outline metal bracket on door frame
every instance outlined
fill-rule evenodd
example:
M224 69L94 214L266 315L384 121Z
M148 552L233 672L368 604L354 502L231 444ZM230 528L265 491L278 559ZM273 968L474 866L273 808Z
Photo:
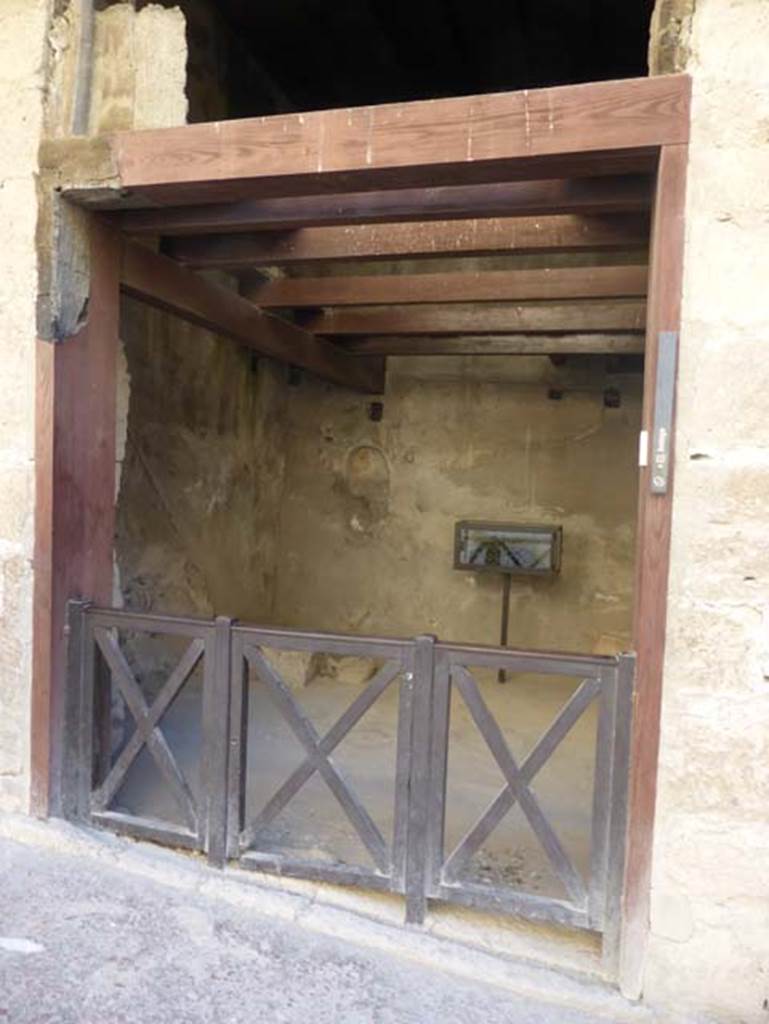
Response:
M658 348L656 372L654 411L654 421L652 437L650 489L652 494L665 495L668 490L671 469L673 420L678 347L678 331L660 331L658 337Z

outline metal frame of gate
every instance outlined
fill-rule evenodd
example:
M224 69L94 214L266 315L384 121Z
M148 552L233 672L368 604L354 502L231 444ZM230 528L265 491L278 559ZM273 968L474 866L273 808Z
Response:
M603 932L605 947L616 939L623 872L634 656L587 656L449 644L427 635L408 640L351 636L245 626L226 618L207 620L101 609L73 600L68 615L68 694L66 722L65 814L74 820L205 853L216 867L234 859L244 868L296 877L322 880L403 894L408 922L422 922L430 898ZM532 781L593 701L599 704L594 777L590 871L583 880L531 788ZM325 781L372 859L373 867L301 859L277 853L261 843L263 831L316 772ZM332 757L338 745L390 686L399 689L393 835L385 837ZM527 757L518 764L472 673L477 668L576 678L580 683ZM460 695L505 780L498 794L452 851L444 847L451 691ZM321 737L264 649L371 658L383 664L332 727ZM473 855L516 803L520 807L569 898L557 899L470 880L465 871ZM246 813L249 678L257 678L304 750L304 759L251 820ZM182 827L113 810L110 806L135 759L145 746L183 810L187 823ZM201 660L203 667L199 793L194 795L163 734L161 721ZM116 637L118 629L186 638L190 643L149 706ZM109 733L110 676L136 723L135 731L114 760Z

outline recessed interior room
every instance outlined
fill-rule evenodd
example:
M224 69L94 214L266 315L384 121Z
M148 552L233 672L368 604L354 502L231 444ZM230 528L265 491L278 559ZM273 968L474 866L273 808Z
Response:
M121 212L120 225L131 246L147 246L222 296L260 308L285 344L280 358L237 342L236 331L180 310L123 271L116 601L128 610L168 615L223 616L262 627L376 638L435 636L446 643L611 656L631 649L649 235L654 163L642 158L634 168L607 166L551 179L457 185L442 177L432 187L237 197L229 204L196 199ZM417 67L396 6L360 5L344 14L343 25L381 24L360 52L328 28L341 71L310 99L304 75L274 58L287 26L283 10L266 12L262 35L251 29L248 59L236 74L232 58L247 44L232 32L253 25L250 7L231 3L215 18L195 7L190 20L190 120L509 89L643 73L649 4L563 6L558 33L541 5L512 4L498 27L499 59L480 61L471 56L490 27L462 32L459 8L441 3L440 29L465 58L449 62L444 51ZM370 867L372 857L326 780L316 773L258 831L260 854ZM574 866L586 877L590 869L597 704L575 724L531 786ZM320 737L364 694L386 662L382 657L274 649L262 653ZM333 757L383 836L395 832L399 690L391 686L335 748ZM478 667L472 677L520 765L582 683L582 679ZM457 688L450 697L446 853L456 848L506 782L466 701ZM245 822L259 822L275 794L308 754L253 664L248 690ZM469 878L559 899L569 896L520 806L515 806L464 866ZM198 666L164 718L164 734L194 793L199 787L203 666ZM184 813L144 748L111 804L114 811L184 825ZM184 645L128 632L121 638L128 662L149 699L173 670ZM112 764L130 741L134 720L113 685ZM457 527L467 521L486 531L464 566L457 565ZM541 562L526 531L553 531L559 547ZM320 11L304 4L296 44L307 49ZM203 67L211 39L227 40L225 68ZM502 60L501 51L514 37L526 61ZM570 27L586 41L579 60Z

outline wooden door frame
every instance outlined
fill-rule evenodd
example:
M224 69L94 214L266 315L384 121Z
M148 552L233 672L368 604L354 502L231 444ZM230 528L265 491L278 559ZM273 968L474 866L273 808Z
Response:
M687 76L662 77L483 96L122 133L93 140L53 140L44 147L44 167L73 167L73 152L92 175L90 182L75 174L59 186L69 200L92 210L125 206L166 207L174 203L237 202L248 196L305 197L336 190L428 189L437 185L458 185L657 169L651 244L643 418L644 428L651 429L658 332L680 330L685 183L688 146L690 82ZM115 397L121 250L118 234L95 213L91 218L90 296L86 326L64 342L39 342L36 429L35 603L32 715L32 809L38 816L56 812L64 683L64 603L69 596L110 602L113 572ZM620 975L628 994L639 994L648 922L673 491L651 495L649 469L640 470L634 633L638 662L629 807Z

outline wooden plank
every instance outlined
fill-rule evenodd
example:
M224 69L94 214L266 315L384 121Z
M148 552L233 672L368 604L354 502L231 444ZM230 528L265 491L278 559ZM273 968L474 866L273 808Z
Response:
M451 305L344 307L325 309L305 317L302 322L307 330L323 335L427 335L516 333L599 332L637 332L643 330L645 323L645 303L633 300L584 300L579 302L559 303Z
M648 271L644 265L553 268L525 270L435 274L431 273L325 277L277 278L250 285L243 293L263 308L286 308L382 304L397 305L428 303L483 302L525 300L637 297L646 295Z
M624 874L628 817L628 791L634 694L635 655L625 655L619 658L613 746L612 782L608 842L608 861L607 865L602 957L604 970L609 977L616 977L620 961L620 949L623 924L622 909Z
M146 200L173 205L240 198L461 184L616 172L619 166L631 171L654 154L660 145L687 142L690 84L687 76L663 76L495 94L265 117L116 134L110 142L120 187Z
M202 713L202 742L200 768L202 824L204 832L204 846L210 866L224 867L227 853L227 836L229 729L229 697L231 690L232 618L217 616L214 631L207 636Z
M345 353L287 321L262 311L233 291L210 282L168 259L136 243L127 243L124 248L120 288L127 294L234 340L263 354L304 368L330 381L364 392L379 393L383 388L383 370L380 362L358 364Z
M430 789L429 781L433 677L436 637L426 634L415 637L412 686L413 692L409 775L404 891L406 900L406 923L423 924L427 908L426 890L427 886L428 824Z
M463 882L461 886L457 885L441 885L435 895L439 899L464 906L474 910L483 910L496 915L505 914L538 922L554 923L570 928L589 928L586 911L562 900L533 894L518 890L501 888L482 883Z
M31 808L38 815L59 812L65 683L65 625L67 600L78 597L107 604L112 598L115 476L116 371L118 343L120 237L114 230L94 219L90 226L90 287L86 321L74 335L59 342L38 340L36 356L36 493L34 575L31 770Z
M306 228L290 232L261 232L168 239L164 251L172 258L193 267L235 270L259 266L318 261L361 259L371 260L447 256L471 256L507 253L577 252L631 249L648 245L648 220L641 215L623 215L589 218L564 215L546 218L513 218L435 222L428 227L420 223L408 224Z
M591 334L536 335L515 334L511 335L419 336L413 337L391 336L373 336L344 341L345 352L361 356L486 356L606 354L619 355L644 353L644 333L611 334L595 333Z
M243 638L239 633L231 631L231 681L229 707L230 716L227 785L227 857L231 859L239 856L241 849L240 837L245 824L247 803L249 696L249 669L244 656Z
M648 174L599 177L383 191L270 199L250 199L236 202L169 208L165 207L124 211L119 218L120 227L125 233L173 236L260 230L285 230L303 227L459 219L474 217L537 216L561 214L595 215L645 211L651 207L652 183Z
M447 803L447 786L451 709L451 682L448 657L438 644L435 650L431 715L431 737L429 755L429 796L427 810L426 892L428 896L439 896L445 853Z
M672 478L666 494L651 494L650 467L640 469L634 621L634 642L637 655L635 703L632 734L631 765L620 976L623 991L634 997L641 992L644 955L648 936L654 814L656 801L663 667L664 660L673 487ZM665 147L661 155L654 211L642 426L651 433L653 420L658 336L660 332L680 330L683 275L684 219L688 149L684 145ZM673 430L670 446L676 444Z
M200 841L197 833L176 825L155 819L144 818L116 811L96 812L92 815L91 822L111 831L127 835L132 837L175 847L196 850L200 848Z

